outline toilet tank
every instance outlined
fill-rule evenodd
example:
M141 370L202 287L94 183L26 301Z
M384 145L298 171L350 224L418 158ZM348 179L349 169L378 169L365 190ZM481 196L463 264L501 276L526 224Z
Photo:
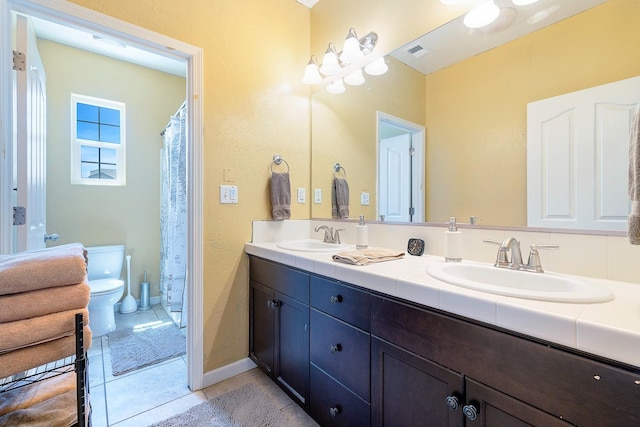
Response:
M88 260L87 268L88 274L88 280L96 280L108 278L114 278L119 279L121 275L125 253L125 245L106 245L102 246L86 247Z

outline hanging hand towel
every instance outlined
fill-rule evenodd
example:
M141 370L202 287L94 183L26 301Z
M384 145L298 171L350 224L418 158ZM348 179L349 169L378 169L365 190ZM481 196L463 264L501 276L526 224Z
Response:
M271 194L272 214L273 220L282 220L290 218L290 212L291 194L289 173L280 173L272 172L271 181Z
M349 187L346 179L334 177L332 189L332 218L349 218Z
M628 219L628 235L630 243L634 245L640 245L640 106L636 108L633 118L630 135L629 156L629 172L628 189L631 202L631 212Z

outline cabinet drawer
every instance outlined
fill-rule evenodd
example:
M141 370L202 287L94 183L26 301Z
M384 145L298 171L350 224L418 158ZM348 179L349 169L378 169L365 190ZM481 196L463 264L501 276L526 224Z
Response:
M310 301L311 306L331 315L354 325L367 331L370 329L370 294L344 285L333 280L322 278L315 276L311 276L310 283L311 294Z
M321 426L370 426L370 405L348 390L314 365L311 365L310 374L310 383L312 392L310 398L310 413L313 419Z
M309 303L309 274L275 263L259 258L250 256L250 276L251 280L258 282L271 288L281 293L307 304Z
M345 323L324 314L311 308L311 361L367 401L369 401L370 391L370 335Z

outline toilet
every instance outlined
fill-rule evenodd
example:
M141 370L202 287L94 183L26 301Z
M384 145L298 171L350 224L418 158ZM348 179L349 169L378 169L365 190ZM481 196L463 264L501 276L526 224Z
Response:
M123 294L124 288L124 281L120 279L125 253L125 245L107 245L105 246L86 247L88 259L87 269L88 273L88 281L90 288L89 315L91 331L94 337L104 335L116 329L114 313L114 304L119 301Z

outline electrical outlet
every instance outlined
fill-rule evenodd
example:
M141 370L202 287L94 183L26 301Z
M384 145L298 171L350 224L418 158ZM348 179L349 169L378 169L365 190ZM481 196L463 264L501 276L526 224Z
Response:
M315 189L314 192L314 203L318 204L322 203L322 190L320 189Z
M298 188L297 191L297 202L301 204L306 203L306 189L304 188Z
M364 206L368 206L370 203L370 193L366 192L362 192L361 195L361 205Z
M220 185L220 204L238 204L238 187L230 185Z

